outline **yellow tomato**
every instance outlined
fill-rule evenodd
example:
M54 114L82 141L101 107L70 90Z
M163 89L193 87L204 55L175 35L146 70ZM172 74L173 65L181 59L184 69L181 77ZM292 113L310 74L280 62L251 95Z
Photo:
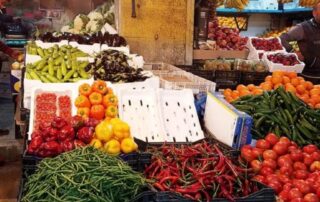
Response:
M105 142L104 148L105 152L106 152L111 155L118 155L121 151L121 146L119 142L120 141L118 141L114 139L111 140L106 143Z
M136 144L132 138L126 138L122 140L121 145L121 150L122 152L127 154L137 150L138 148L137 144Z
M101 141L107 142L108 141L111 139L112 139L113 135L113 129L112 125L108 122L107 121L103 121L97 125L95 129L95 134L96 138L100 140Z
M95 148L100 149L102 146L102 142L98 139L95 138L91 140L90 145L94 147Z

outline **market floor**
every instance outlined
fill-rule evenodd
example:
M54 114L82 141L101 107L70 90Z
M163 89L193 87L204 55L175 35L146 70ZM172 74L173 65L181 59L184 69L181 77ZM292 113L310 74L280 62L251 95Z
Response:
M22 167L21 161L18 161L14 162L9 162L4 165L5 166L0 166L0 202L13 202L17 201L17 197L19 189Z

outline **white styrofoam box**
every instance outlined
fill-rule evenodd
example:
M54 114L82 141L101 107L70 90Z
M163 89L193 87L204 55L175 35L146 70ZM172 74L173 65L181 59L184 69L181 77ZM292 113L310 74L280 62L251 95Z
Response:
M101 51L108 50L116 50L120 52L122 52L128 56L129 56L130 52L130 50L129 46L117 47L111 47L106 44L102 44L101 47Z
M150 89L144 90L124 90L121 91L119 98L119 112L120 118L129 123L131 127L131 132L134 137L147 142L159 143L166 142L194 142L198 140L204 139L203 131L201 129L199 121L194 104L193 94L191 90L184 90L180 91L159 89L155 90Z
M300 63L293 66L286 66L282 64L270 62L267 58L267 56L270 55L278 53L283 53L281 52L269 52L265 54L264 53L263 60L268 67L270 72L273 72L278 70L282 71L291 72L302 73L303 70L305 66L305 63L299 60L297 55L294 53L284 53L287 55L294 55Z
M48 42L44 42L40 40L36 40L35 42L37 46L38 46L45 49L53 47L55 45L61 46L66 45L70 44L68 43L70 42L66 40L62 40L59 42L51 42L53 43Z
M41 58L39 55L36 55L26 54L25 59L25 64L30 64L31 62L31 64L36 62L42 59Z
M78 83L68 84L68 85L60 83L58 84L49 84L41 85L33 87L31 90L31 96L30 113L29 130L28 137L29 141L31 139L31 135L33 131L34 126L36 97L38 93L45 92L55 93L56 94L61 96L62 95L68 95L71 99L71 109L72 115L76 115L77 111L77 110L73 103L74 103L78 95Z
M279 6L278 0L265 0L261 1L261 2L263 6L263 8L261 9L268 10L278 10L278 4Z
M293 1L288 3L284 3L284 10L290 9L294 9L299 7L299 0L293 0Z
M145 141L152 142L164 142L165 140L163 124L161 118L160 114L160 110L158 106L157 95L156 91L151 89L145 90L122 90L120 96L118 96L119 100L119 115L121 119L129 124L131 128L131 133L134 137Z
M256 10L261 9L261 7L262 1L260 0L250 0L247 6L246 5L246 9L252 10Z
M108 32L110 34L117 34L118 33L116 29L115 29L110 25L107 23L102 27L101 31L104 35L105 32Z
M32 89L37 87L41 87L46 88L46 86L58 85L57 86L57 87L62 86L70 86L70 87L75 85L77 86L83 83L91 83L93 82L93 78L86 80L79 80L78 82L74 83L42 83L41 81L37 80L32 80L26 79L24 76L24 85L23 83L24 89L24 93L23 100L24 108L29 109L31 109L31 101Z
M252 140L251 135L251 129L253 121L251 117L244 113L237 110L231 105L228 103L217 93L214 94L208 93L206 102L204 119L205 127L216 139L234 148L239 149L242 145L250 144Z
M69 42L69 45L73 46L71 47L75 47L77 48L83 52L89 54L89 55L93 55L99 53L101 50L101 45L98 43L96 43L92 45L88 45L80 44L76 42L72 41L74 42Z
M142 56L138 56L137 54L131 54L130 53L128 62L129 66L130 66L136 69L141 68L143 68L144 64L144 60Z
M164 128L166 132L166 141L173 142L195 142L204 139L204 134L201 128L195 107L194 103L194 99L192 90L188 89L180 90L165 90L161 89L158 91L159 95L162 119L164 124Z
M249 37L249 41L248 39L246 46L250 51L248 57L249 60L256 60L260 59L259 56L260 52L261 53L263 54L269 52L267 51L262 50L258 50L253 46L252 41L252 39L257 38L259 37ZM277 50L277 52L286 52L286 50L283 46L282 49L283 50ZM267 40L274 38L272 37L268 38L263 38ZM277 37L278 40L281 45L281 41L279 37Z
M120 96L121 91L125 89L130 90L137 90L154 89L154 90L157 89L160 87L160 82L159 77L152 76L144 81L140 82L124 83L120 83L108 84L113 90L115 94L115 95Z

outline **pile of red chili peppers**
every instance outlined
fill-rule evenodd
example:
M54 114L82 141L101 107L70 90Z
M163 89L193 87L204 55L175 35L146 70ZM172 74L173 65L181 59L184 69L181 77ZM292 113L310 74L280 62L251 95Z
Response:
M200 201L210 201L214 198L225 198L233 202L238 197L246 196L253 192L257 191L256 183L249 181L252 172L240 165L238 160L224 154L218 146L219 145L210 145L206 142L188 146L185 145L178 147L171 145L164 145L160 147L151 148L150 151L154 154L152 164L146 168L145 173L146 177L152 182L154 187L160 191L168 191L178 193L187 198Z

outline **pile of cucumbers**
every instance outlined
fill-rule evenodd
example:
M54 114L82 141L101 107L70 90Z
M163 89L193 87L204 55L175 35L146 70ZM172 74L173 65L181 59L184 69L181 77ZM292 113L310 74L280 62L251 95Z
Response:
M40 80L45 83L55 83L72 82L76 82L82 79L88 79L92 76L84 70L89 63L88 61L79 61L78 58L81 57L86 57L89 55L69 45L60 46L56 45L50 48L46 49L41 48L33 44L29 44L27 47L28 54L34 55L38 55L42 58L38 62L32 63L26 65L26 78L33 80Z
M285 91L283 87L280 87L273 91L265 92L261 95L254 96L252 95L242 97L231 103L239 110L245 112L253 117L254 121L254 125L252 131L253 138L258 139L263 138L270 132L272 132L279 136L285 136L298 143L299 145L316 144L320 147L320 111L311 108L293 94Z

